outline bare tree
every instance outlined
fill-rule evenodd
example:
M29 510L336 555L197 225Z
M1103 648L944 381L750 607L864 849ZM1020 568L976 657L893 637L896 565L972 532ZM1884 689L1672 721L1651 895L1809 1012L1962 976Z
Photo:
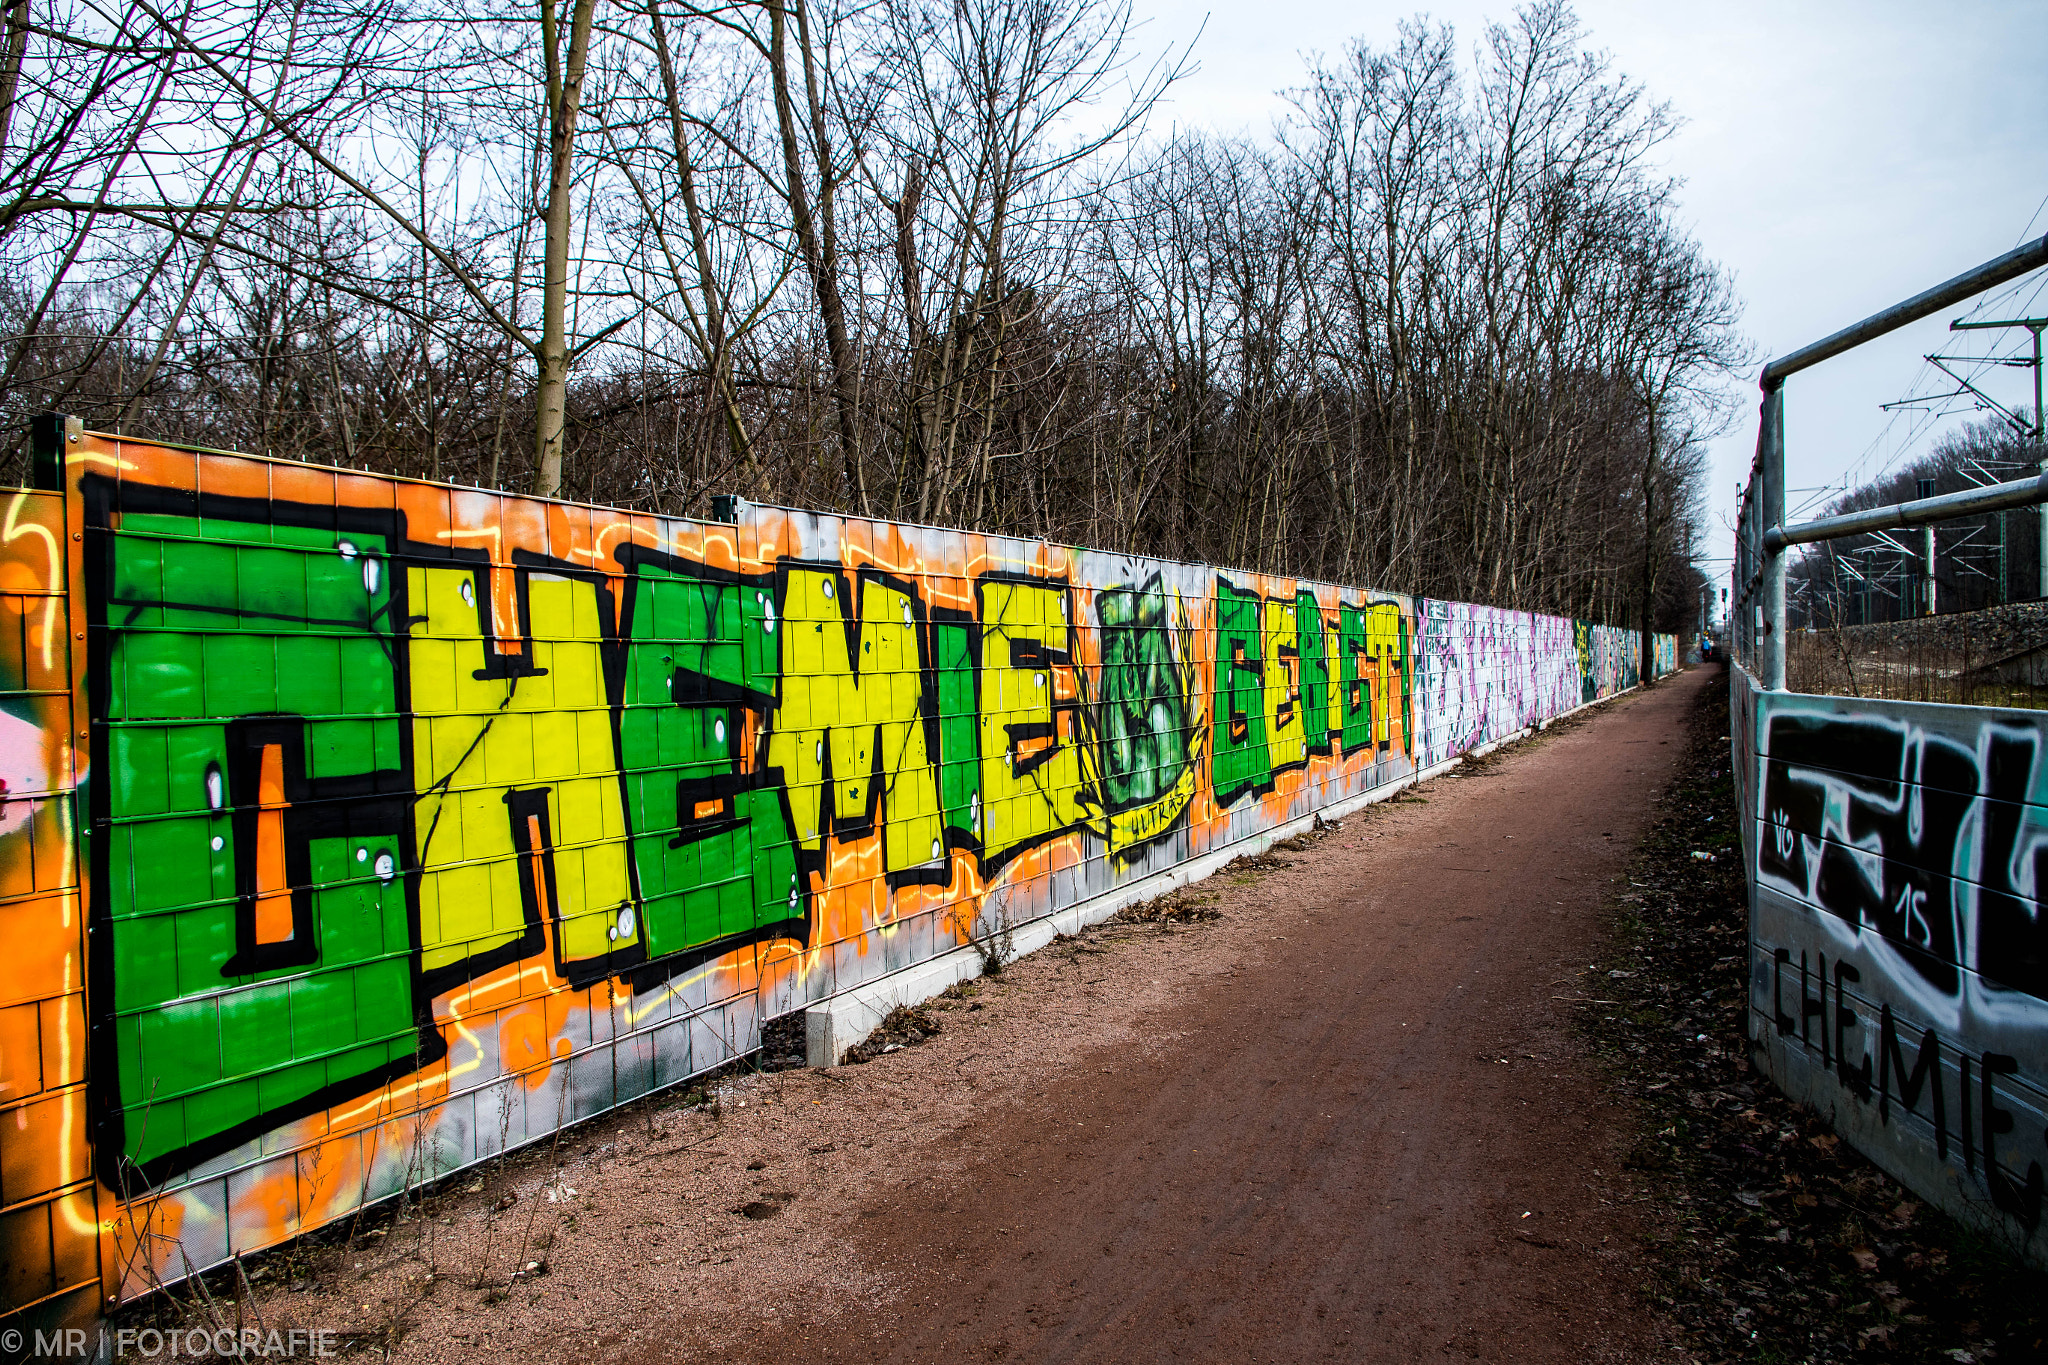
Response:
M1666 628L1687 608L1703 434L1723 417L1722 382L1742 356L1728 279L1674 222L1675 185L1654 163L1673 116L1595 51L1561 0L1538 0L1484 30L1468 54L1447 27L1417 20L1312 64L1272 140L1146 131L1182 60L1140 56L1126 0L652 0L387 6L384 0L9 0L0 17L0 410L17 442L29 411L51 406L169 438L691 514L718 491L1276 570Z

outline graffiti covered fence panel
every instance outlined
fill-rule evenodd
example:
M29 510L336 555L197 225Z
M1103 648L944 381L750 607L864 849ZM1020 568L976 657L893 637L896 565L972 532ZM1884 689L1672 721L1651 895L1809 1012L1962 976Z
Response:
M101 1193L93 1177L88 1118L86 947L81 910L77 789L86 772L78 747L86 728L76 670L84 643L64 497L55 491L10 492L0 544L0 746L0 837L7 845L0 872L0 942L7 946L0 974L0 1311L37 1303L98 1305L102 1296Z
M1149 877L1410 779L1431 766L1635 683L1634 637L1587 623L991 536L749 506L731 524L685 521L85 435L68 445L64 487L13 493L1 550L6 958L0 962L0 1311L75 1317L303 1230L754 1050L764 1021L932 960L999 929L1113 898Z
M1733 671L1736 764L1751 892L1751 1034L1764 1067L1790 1095L1814 1106L1860 1149L1936 1204L2040 1262L2044 1169L2048 1158L2048 1058L2040 1045L2048 1014L2048 735L2041 713L1771 692L1738 667Z

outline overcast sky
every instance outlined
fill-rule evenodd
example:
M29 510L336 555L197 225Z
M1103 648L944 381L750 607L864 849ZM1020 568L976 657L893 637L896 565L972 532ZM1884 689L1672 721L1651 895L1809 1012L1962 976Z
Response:
M1687 121L1663 152L1667 170L1683 179L1682 215L1709 254L1734 272L1748 334L1764 356L1783 354L2048 231L2048 0L1827 0L1722 0L1698 5L1655 0L1579 0L1590 41ZM1152 51L1193 40L1199 70L1178 87L1163 117L1175 124L1263 135L1282 109L1276 91L1299 83L1308 52L1336 52L1352 37L1387 46L1399 20L1418 11L1398 4L1331 4L1311 0L1136 0L1142 45ZM1795 491L1866 480L1889 463L1928 451L1942 432L1985 414L1951 402L1952 416L1883 413L1878 405L1913 394L1942 394L1956 387L1922 361L1923 354L2021 353L2026 332L1950 335L1946 313L1795 376L1786 386L1788 482ZM1737 486L1746 476L1756 434L1752 383L1737 427L1717 443L1710 494L1715 527L1705 553L1725 558ZM1511 14L1506 0L1457 0L1429 7L1430 17L1452 24L1468 57L1487 20ZM2039 272L1981 306L1980 317L2038 316L2048 309L2048 280ZM2029 371L1992 367L1979 384L2008 405L2032 405ZM1793 491L1791 509L1824 495ZM1701 567L1720 577L1726 560Z

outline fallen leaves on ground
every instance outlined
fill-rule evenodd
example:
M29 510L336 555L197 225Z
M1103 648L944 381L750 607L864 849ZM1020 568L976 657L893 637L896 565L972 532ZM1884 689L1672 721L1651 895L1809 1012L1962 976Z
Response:
M1702 1365L1733 1361L1841 1362L2014 1361L2041 1359L2048 1342L2048 1277L2019 1265L2008 1253L1927 1206L1838 1138L1816 1114L1785 1099L1748 1061L1747 940L1740 847L1729 762L1727 688L1717 683L1702 690L1684 755L1616 900L1614 945L1607 960L1589 967L1580 1020L1609 1066L1613 1087L1638 1113L1640 1136L1630 1160L1642 1195L1655 1209L1646 1297L1681 1323Z

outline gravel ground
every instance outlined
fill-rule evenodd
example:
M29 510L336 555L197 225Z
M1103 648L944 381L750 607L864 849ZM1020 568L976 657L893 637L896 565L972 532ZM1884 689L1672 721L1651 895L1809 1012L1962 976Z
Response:
M1922 643L1969 654L1977 664L2048 643L2048 602L2022 602L1925 618L1842 627L1841 634L1857 648L1869 650Z
M1016 1135L1055 1126L1080 1144L1190 1058L1234 1083L1190 1011L1260 975L1329 957L1322 899L1399 869L1420 841L1526 809L1527 764L1546 748L1594 743L1604 716L1568 723L1394 801L953 990L897 1018L864 1064L822 1072L799 1068L800 1034L772 1040L764 1070L735 1070L587 1123L548 1143L250 1261L169 1298L131 1307L123 1321L340 1329L356 1352L407 1361L649 1359L682 1361L866 1355L907 1309L968 1320L981 1300L975 1260L1057 1235L1033 1224L1027 1196L994 1186L988 1165ZM1532 1152L1537 1165L1572 1164L1560 1141L1603 1149L1577 1214L1543 1213L1476 1244L1457 1276L1507 1274L1519 1293L1548 1275L1641 1320L1625 1340L1587 1335L1610 1358L1721 1361L2018 1361L2042 1359L2048 1285L1912 1198L1748 1068L1743 1032L1744 930L1726 744L1726 689L1719 677L1624 705L1663 705L1683 694L1691 728L1665 748L1623 750L1651 799L1582 838L1648 832L1595 881L1590 914L1614 930L1545 990L1562 1014L1555 1029L1527 1004L1527 1025L1487 1022L1485 1046L1454 1036L1415 1064L1441 1081L1447 1111L1471 1084L1445 1062L1533 1067L1587 1135L1525 1109L1491 1128L1470 1180L1524 1182ZM1493 1307L1527 1330L1474 1333L1454 1301L1442 1351L1482 1360L1552 1358L1543 1297ZM1389 1313L1428 1314L1444 1294L1416 1271L1373 1286ZM1331 1359L1401 1359L1392 1316L1379 1341L1330 1335ZM1423 922L1417 930L1495 959L1479 924ZM1456 1209L1471 1189L1400 1185L1404 1201ZM1442 1115L1433 1143L1487 1120L1469 1111ZM883 1249L908 1223L920 1241L904 1255ZM1498 1290L1458 1277L1448 1296ZM1133 1285L1120 1261L1096 1272ZM1423 1178L1441 1181L1441 1146ZM952 1219L958 1247L934 1240ZM1308 1292L1283 1276L1273 1293ZM1403 1236L1442 1237L1436 1222ZM1378 1123L1414 1123L1381 1107Z
M1285 853L1232 867L1203 883L1041 951L902 1014L864 1064L819 1070L738 1068L590 1121L505 1160L458 1174L402 1207L395 1201L245 1262L246 1282L232 1269L123 1312L122 1325L297 1326L339 1331L350 1349L400 1361L580 1360L653 1350L682 1359L718 1358L801 1304L807 1327L826 1328L840 1311L892 1301L904 1283L858 1255L860 1210L887 1206L899 1191L945 1181L967 1156L952 1139L966 1122L987 1118L992 1094L1011 1107L1057 1084L1077 1060L1109 1047L1134 1058L1177 1041L1146 1024L1171 998L1268 951L1260 925L1273 909L1258 872L1288 865Z

